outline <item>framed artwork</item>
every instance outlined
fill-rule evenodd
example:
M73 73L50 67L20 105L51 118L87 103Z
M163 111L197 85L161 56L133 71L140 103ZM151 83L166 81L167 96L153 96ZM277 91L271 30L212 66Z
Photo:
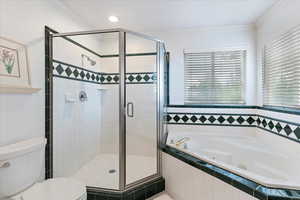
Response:
M27 88L31 88L30 77L29 67L28 65L27 50L26 46L12 40L0 37L0 87L10 87Z

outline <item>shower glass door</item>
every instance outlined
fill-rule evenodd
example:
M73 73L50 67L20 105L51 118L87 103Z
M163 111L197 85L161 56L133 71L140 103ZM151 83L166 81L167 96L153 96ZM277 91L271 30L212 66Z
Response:
M50 148L46 152L48 160L46 164L47 178L56 177L72 177L86 184L88 189L96 192L100 189L116 191L123 191L142 183L159 178L161 174L160 165L160 155L158 146L163 127L163 107L164 99L163 90L164 58L165 54L163 43L148 36L122 29L103 30L63 33L58 33L53 30L47 30L47 51L46 55L47 61L47 77L46 82L49 93L46 98L49 105L46 110L48 120L47 124L49 128L47 137Z
M126 179L126 186L155 175L158 173L158 150L157 146L158 136L158 117L158 93L157 70L157 42L143 38L127 33L126 34L126 60L125 69L126 77L125 86L126 126Z

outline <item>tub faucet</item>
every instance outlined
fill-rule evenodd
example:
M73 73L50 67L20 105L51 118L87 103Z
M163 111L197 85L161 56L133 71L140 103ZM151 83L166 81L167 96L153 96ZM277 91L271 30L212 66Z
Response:
M176 147L177 146L181 146L180 145L185 143L191 139L188 137L184 137L180 139L175 142Z

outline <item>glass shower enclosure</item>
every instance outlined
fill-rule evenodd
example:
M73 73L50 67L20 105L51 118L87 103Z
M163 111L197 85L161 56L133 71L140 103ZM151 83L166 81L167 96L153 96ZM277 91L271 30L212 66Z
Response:
M164 43L160 40L138 33L122 29L116 29L76 32L60 33L46 27L46 66L50 69L46 71L46 89L49 93L46 97L46 117L49 118L46 129L46 134L48 141L48 146L46 150L46 177L71 177L84 182L90 190L102 190L123 191L161 177L161 158L159 146L164 134L164 119L163 114L165 106L164 89L164 74L166 53Z

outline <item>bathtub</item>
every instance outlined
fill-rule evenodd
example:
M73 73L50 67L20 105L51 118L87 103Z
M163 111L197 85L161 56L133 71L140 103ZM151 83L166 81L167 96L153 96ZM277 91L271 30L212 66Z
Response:
M294 189L300 190L300 181L298 170L299 166L294 161L299 159L299 157L294 159L289 155L284 153L270 144L259 139L256 134L242 134L218 133L188 132L181 131L179 132L170 132L167 142L167 145L189 154L201 160L224 169L233 173L241 176L260 184L271 188ZM184 137L188 137L190 139L186 143L186 145L182 144L177 146L173 143Z

